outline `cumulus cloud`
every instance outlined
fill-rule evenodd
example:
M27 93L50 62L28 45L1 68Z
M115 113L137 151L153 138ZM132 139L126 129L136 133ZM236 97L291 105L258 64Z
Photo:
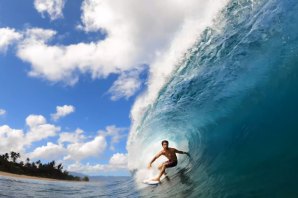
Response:
M34 6L37 11L42 14L43 18L45 13L47 13L52 21L56 19L64 17L63 16L62 10L63 10L66 0L35 0L34 2Z
M107 143L104 137L99 135L100 136L96 136L93 140L86 142L83 143L79 142L73 143L68 145L67 148L68 155L63 159L67 160L70 160L79 161L86 158L94 156L93 157L99 156L105 149L107 145Z
M85 164L80 164L82 163L77 162L68 166L68 170L70 171L79 172L86 174L98 174L104 172L112 172L122 170L127 170L127 154L119 153L115 153L110 159L109 164L100 164L90 165L89 163Z
M65 105L63 106L57 106L56 109L56 113L51 115L52 119L56 121L61 118L66 116L74 112L75 111L75 107L71 105Z
M7 27L5 28L0 28L0 52L6 52L7 49L9 45L22 38L22 34L17 32L16 31L16 30L12 28L7 28Z
M22 60L31 64L31 76L44 78L53 82L62 82L72 85L78 81L79 77L79 73L90 73L93 78L104 78L111 74L119 74L120 76L110 90L114 100L124 97L128 98L136 92L140 85L140 78L134 76L126 75L131 71L141 68L144 63L150 65L149 72L155 77L152 77L149 84L154 84L151 89L158 88L158 84L162 84L176 65L177 61L182 58L187 49L192 46L203 28L210 24L216 12L224 3L215 2L211 0L191 0L186 2L179 0L172 1L168 0L163 1L155 0L149 2L144 0L126 0L128 1L114 0L107 1L101 0L84 0L82 4L81 29L87 32L91 31L106 34L105 39L93 42L86 43L82 42L75 44L67 45L49 44L49 38L36 38L34 31L29 30L26 37L23 42L19 45L17 54ZM50 34L52 38L56 34ZM42 30L48 32L52 30Z
M64 142L67 153L63 160L67 160L78 161L91 157L97 157L101 155L106 149L108 145L107 141L107 137L111 138L110 139L110 149L114 150L114 145L119 142L122 138L126 137L125 131L128 129L124 128L116 127L115 125L107 126L105 130L99 130L97 135L92 139L87 140L88 138L83 134L84 130L78 129L73 132L64 132L59 135L58 143L62 145ZM112 162L120 161L124 161L124 157L120 155L116 155L112 160ZM114 162L110 164L115 164Z
M120 73L125 70L129 69L132 64L127 61L124 61L124 56L129 56L129 53L123 45L114 43L115 50L114 48L112 53L110 49L105 49L108 47L105 41L86 43L80 43L66 46L58 45L48 45L48 41L57 33L52 30L45 30L35 28L27 30L25 39L18 45L17 52L17 56L23 60L31 64L32 68L29 74L34 77L41 77L53 82L63 82L69 85L75 84L78 80L78 72L84 73L89 72L93 78L101 77L105 77L112 73ZM41 34L43 36L37 36Z
M45 145L36 148L31 152L26 154L28 157L36 159L44 159L51 160L56 159L56 160L65 158L67 160L79 161L86 158L91 157L97 157L106 149L107 143L104 136L99 135L88 141L84 142L85 138L82 134L84 132L78 128L74 133L63 133L61 134L57 144L50 142ZM0 153L3 153L13 151L20 152L25 154L26 147L37 141L56 135L56 132L60 130L60 128L46 123L46 119L40 115L31 115L26 118L26 123L29 128L26 133L22 130L17 129L13 129L6 125L0 126ZM66 142L68 143L65 147L62 143Z
M83 135L84 131L80 129L76 129L75 132L66 132L60 133L58 141L59 144L66 143L72 143L81 142L87 138Z
M115 166L119 168L121 167L122 168L127 168L127 154L119 153L117 153L113 155L110 159L109 164L113 166Z
M25 135L23 131L24 130L14 129L11 128L7 125L2 125L4 126L0 126L0 154L1 154L12 151L19 152L24 152L24 147L26 143L25 141L24 143Z
M127 154L117 153L112 156L108 164L99 164L95 165L85 164L81 164L81 160L91 157L97 158L105 151L108 144L106 140L107 136L111 138L110 144L118 143L121 138L125 136L123 132L128 129L122 128L117 128L115 125L107 126L105 130L100 130L95 137L85 136L84 131L78 128L73 132L65 132L58 134L61 129L57 126L48 123L45 117L41 115L33 115L33 114L26 117L26 129L14 129L6 125L0 126L0 153L4 153L12 151L19 152L23 158L29 157L33 159L50 160L63 161L67 164L74 162L76 162L70 166L71 170L82 170L82 172L89 172L101 170L105 172L114 171L126 168L127 160ZM56 143L48 141L46 145L39 146L34 148L34 144L36 142L42 140L46 140L51 137L59 135ZM33 151L27 153L26 150L33 147Z
M53 136L55 136L58 131L60 131L60 127L50 124L48 124L45 118L41 115L29 115L26 119L26 123L29 128L28 132L26 134L26 138L27 144L31 144L33 142L39 141L46 138Z
M34 159L56 160L63 159L67 161L74 161L79 162L83 159L91 157L97 157L104 152L107 146L107 143L104 135L100 134L88 140L83 134L83 130L78 129L73 132L67 132L59 134L59 138L57 143L49 142L45 145L40 146L35 148L32 152L26 154L25 149L33 143L43 139L46 139L53 136L56 136L60 128L53 125L47 124L46 120L43 116L39 115L31 115L26 118L26 123L28 127L28 131L24 132L23 130L13 129L6 125L0 127L0 151L1 153L13 151L20 152ZM117 129L114 129L113 127L108 130L109 135L113 134L118 132L112 132ZM117 156L113 161L121 160L121 156Z
M48 142L47 145L35 148L33 152L29 153L28 156L33 159L39 159L54 160L58 160L62 158L66 153L66 149L61 145L52 143L53 142Z
M45 117L44 117L41 115L29 115L26 119L26 124L31 128L33 128L39 125L41 125L46 124L46 120Z
M6 110L2 109L0 109L0 116L5 115L6 114Z
M46 120L43 116L39 115L29 115L26 119L26 124L28 127L27 131L26 131L22 129L14 129L10 127L7 125L0 126L0 153L8 152L12 151L24 153L27 147L28 147L33 143L56 135L59 130L60 132L60 127L58 127L54 125L48 124Z
M121 98L125 98L127 99L134 95L140 88L141 86L141 80L139 76L140 75L140 71L134 70L133 71L127 72L122 73L118 78L113 84L111 88L110 88L108 92L112 95L111 98L113 101L118 100Z
M35 148L34 147L34 143L41 140L46 140L50 137L57 136L57 133L61 128L54 125L48 124L44 116L40 115L29 115L26 119L27 130L15 129L12 128L7 125L0 126L0 153L4 153L12 151L19 152L24 160L27 156L31 159L52 160L60 161L69 166L67 169L70 171L79 171L83 173L98 174L98 172L109 172L125 170L127 171L127 154L119 153L115 153L110 159L108 164L98 164L94 165L86 164L81 164L81 160L91 157L98 158L106 149L108 145L106 138L111 137L111 146L125 136L122 132L128 129L122 128L118 128L114 125L106 127L106 130L100 130L95 137L88 137L84 136L84 131L80 129L77 129L73 132L64 132L59 134L59 138L56 143L48 141L46 145L42 145ZM29 148L34 148L33 151L28 153L25 151ZM69 165L69 164L74 162L74 164Z
M101 135L105 137L111 137L110 145L110 149L113 150L115 149L114 146L117 143L123 138L127 136L124 132L128 130L125 128L119 128L114 125L111 125L106 127L106 130L99 130L99 135Z

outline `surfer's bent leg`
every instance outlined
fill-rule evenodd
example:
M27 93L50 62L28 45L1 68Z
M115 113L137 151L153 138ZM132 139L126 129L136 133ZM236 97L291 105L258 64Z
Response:
M164 174L166 167L166 166L163 162L161 169L161 170L158 176L154 179L152 180L159 181L160 181L161 176Z
M156 178L153 180L160 181L161 176L164 174L165 174L165 169L168 168L175 167L177 165L177 161L169 161L171 160L167 161L163 163L158 167L160 171L160 172L157 178Z
M158 168L160 170L161 170L163 165L165 164L163 163L159 165Z
M161 171L163 165L166 165L168 161L164 162L158 166L159 171ZM168 173L164 172L164 176L165 175Z

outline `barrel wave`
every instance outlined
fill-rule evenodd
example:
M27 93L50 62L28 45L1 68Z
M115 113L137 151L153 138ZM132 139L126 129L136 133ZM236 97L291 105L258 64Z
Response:
M157 150L161 149L160 141L168 138L170 145L178 149L190 151L191 158L180 155L178 159L179 163L177 167L169 170L169 180L165 179L159 187L155 188L148 187L141 190L141 195L155 197L298 197L297 181L298 153L297 145L298 139L298 5L296 0L231 0L216 18L213 25L205 29L192 47L188 52L159 92L158 97L145 111L140 122L134 123L135 127L131 132L127 146L129 154L129 165L136 178L151 159Z

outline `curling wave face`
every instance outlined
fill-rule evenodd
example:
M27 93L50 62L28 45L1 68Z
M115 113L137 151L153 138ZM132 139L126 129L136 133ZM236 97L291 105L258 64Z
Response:
M298 3L294 0L232 0L221 12L214 24L204 30L181 64L176 69L161 90L153 103L149 105L139 121L134 123L128 142L127 147L129 154L129 167L136 177L136 182L143 169L155 153L161 148L160 141L167 138L171 145L181 150L189 150L193 159L180 156L178 168L169 170L170 181L165 180L159 188L143 190L144 195L172 196L189 197L292 197L298 196L296 167L298 166L298 151L296 147L298 136L298 90Z

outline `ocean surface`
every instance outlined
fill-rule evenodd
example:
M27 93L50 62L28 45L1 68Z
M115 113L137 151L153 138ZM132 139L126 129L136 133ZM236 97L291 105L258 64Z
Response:
M94 179L91 178L89 182L76 182L54 181L37 180L6 177L0 176L0 197L22 198L29 197L38 197L47 198L51 197L56 198L73 197L77 198L108 197L139 197L138 191L134 189L133 181L131 177L102 177Z
M168 171L168 179L164 179L160 186L151 186L141 185L141 180L148 176L142 167L146 167L146 161L130 167L133 177L129 178L113 178L85 183L17 180L0 177L0 196L15 197L193 197L223 197L236 198L251 197L272 198L298 197L298 85L298 0L231 0L215 19L214 25L206 28L198 38L194 46L190 49L160 92L154 103L147 108L142 117L141 122L136 123L136 130L131 132L128 145L129 164L134 164L145 156L147 160L152 157L151 150L155 148L161 149L160 140L165 139L170 140L170 145L182 150L190 150L191 159L180 155L178 166ZM137 148L139 156L133 153Z

